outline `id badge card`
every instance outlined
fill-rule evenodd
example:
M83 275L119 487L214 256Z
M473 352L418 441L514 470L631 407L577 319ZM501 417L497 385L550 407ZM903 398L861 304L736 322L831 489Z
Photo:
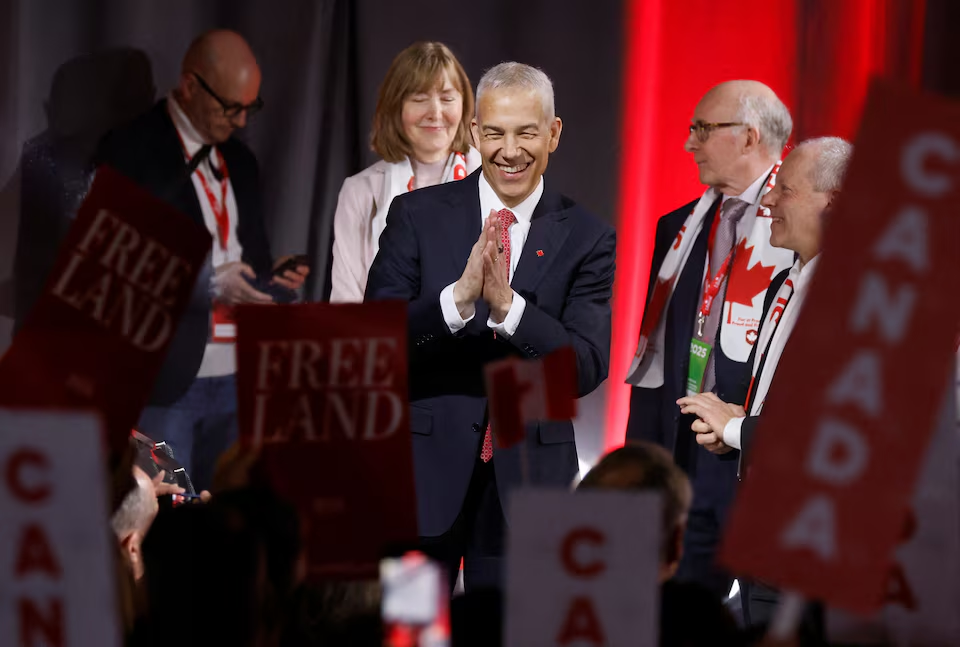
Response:
M211 340L215 343L234 343L236 340L236 324L234 318L234 311L232 307L221 303L215 300L213 304L211 321L212 327L212 331Z
M700 394L709 356L713 345L693 337L691 340L687 382L687 396Z

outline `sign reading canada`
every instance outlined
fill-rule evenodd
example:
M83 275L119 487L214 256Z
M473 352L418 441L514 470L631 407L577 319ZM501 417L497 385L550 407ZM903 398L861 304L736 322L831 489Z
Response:
M757 430L751 467L732 513L720 558L733 571L797 591L850 611L867 612L879 606L925 454L938 419L945 380L952 365L957 323L960 319L960 274L956 269L956 243L960 238L960 105L876 83L871 89L853 160L824 239L823 257L806 304L781 361Z
M78 645L113 647L121 644L115 591L117 542L109 526L105 472L99 438L102 433L96 415L39 411L13 411L0 409L0 516L3 520L3 530L0 534L0 645L7 647L64 647Z

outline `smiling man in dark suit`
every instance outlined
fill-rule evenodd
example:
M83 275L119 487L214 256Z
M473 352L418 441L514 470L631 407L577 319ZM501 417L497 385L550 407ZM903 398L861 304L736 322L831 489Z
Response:
M251 150L233 136L262 105L259 96L261 71L247 42L237 33L218 29L198 36L185 54L178 86L146 113L127 126L110 133L101 144L97 161L110 165L158 197L165 200L211 232L213 242L209 265L201 272L190 306L181 320L138 428L154 440L168 442L177 459L191 474L197 490L209 488L216 459L237 437L234 331L228 308L241 303L271 303L274 297L253 287L247 279L269 277L274 266L265 230L258 164ZM302 267L271 280L286 289L297 289L308 269Z
M528 425L524 448L494 449L488 424L483 365L506 357L537 358L568 345L576 352L579 396L592 392L607 376L611 317L610 302L615 262L615 231L561 194L546 189L543 177L549 155L558 147L562 123L555 115L552 83L542 71L520 63L503 63L486 72L478 85L473 134L482 157L482 168L463 181L413 192L394 199L369 278L366 300L399 299L407 300L410 347L411 415L419 525L423 540L446 564L453 583L461 557L464 561L464 582L467 590L500 585L507 492L527 474L528 484L568 486L578 470L572 422L544 422Z

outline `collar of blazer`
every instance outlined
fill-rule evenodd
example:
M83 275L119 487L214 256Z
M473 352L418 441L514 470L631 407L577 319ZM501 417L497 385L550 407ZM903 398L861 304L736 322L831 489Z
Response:
M157 150L154 158L157 169L163 173L165 183L169 188L170 193L166 198L197 222L205 226L199 200L186 172L183 149L174 123L169 114L166 98L156 104L152 110L152 119L157 135ZM232 138L216 146L223 156L228 168L237 181L231 182L239 212L253 199L248 194L255 179L249 177L247 166L237 147L239 143Z
M511 285L516 292L525 298L533 294L546 271L560 256L560 251L570 231L571 225L567 217L567 207L561 194L546 189L532 214L531 227ZM479 175L483 169L478 169L462 181L447 184L446 201L460 217L438 219L446 230L444 238L450 242L451 259L459 273L480 233L482 223L479 202Z

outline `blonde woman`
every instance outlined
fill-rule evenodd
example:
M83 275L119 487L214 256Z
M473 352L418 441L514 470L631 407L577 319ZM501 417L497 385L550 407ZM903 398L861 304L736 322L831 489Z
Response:
M470 125L474 110L474 96L469 80L457 59L444 44L436 42L421 42L410 46L395 58L381 86L371 134L371 146L383 159L345 181L340 192L334 223L334 236L331 302L362 302L369 269L379 249L379 238L385 226L387 213L394 197L408 191L464 178L480 166L479 152L471 146Z

